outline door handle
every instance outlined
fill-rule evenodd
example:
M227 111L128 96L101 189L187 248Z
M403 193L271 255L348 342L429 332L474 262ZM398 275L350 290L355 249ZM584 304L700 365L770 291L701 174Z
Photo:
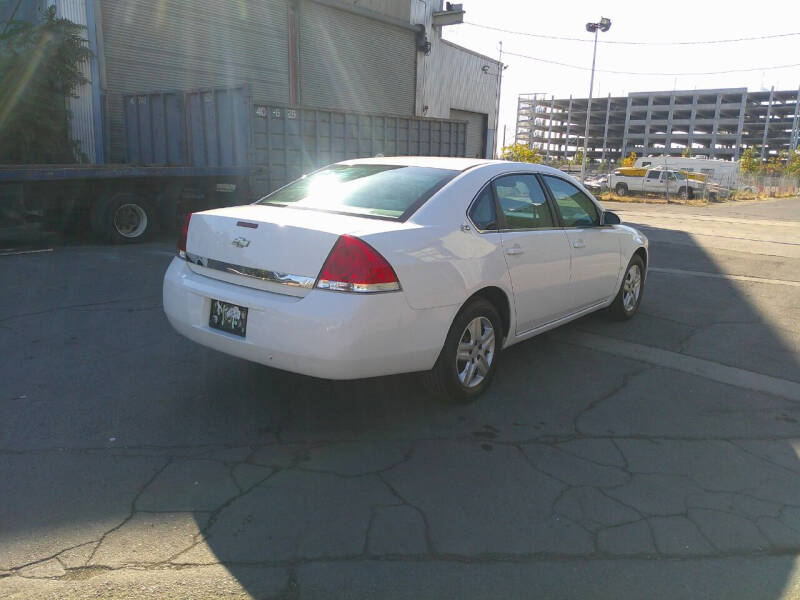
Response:
M505 252L508 255L519 255L523 253L524 251L519 245L515 245L506 249Z
M573 241L573 244L572 244L574 248L585 248L585 242L581 239L580 239Z

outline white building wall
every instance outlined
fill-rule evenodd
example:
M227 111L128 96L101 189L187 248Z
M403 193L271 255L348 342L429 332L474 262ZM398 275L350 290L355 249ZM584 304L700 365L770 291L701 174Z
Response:
M495 134L497 123L497 98L501 65L498 61L441 39L441 29L432 27L432 34L429 38L431 45L431 53L427 56L419 52L418 74L417 114L421 116L443 118L450 118L451 109L482 113L488 115L487 156L493 156Z
M72 139L80 143L80 149L90 163L95 162L96 152L96 138L94 128L93 97L91 81L91 65L88 61L80 65L80 70L88 82L75 90L76 98L67 98L67 105L72 114L72 118L70 126ZM54 0L58 16L69 20L79 25L87 26L86 0Z

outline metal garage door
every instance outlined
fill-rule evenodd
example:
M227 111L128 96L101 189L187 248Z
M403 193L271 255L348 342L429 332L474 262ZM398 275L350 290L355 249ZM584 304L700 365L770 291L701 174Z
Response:
M480 158L486 158L487 114L481 113L452 109L450 111L450 118L456 120L463 120L468 122L467 130L466 149L466 156L471 158L475 157Z
M233 87L247 82L255 95L284 103L289 101L288 74L288 33L286 0L271 0L239 2L214 2L191 0L138 0L134 2L117 1L101 2L110 127L111 160L119 162L124 156L122 95L161 90L192 90L215 87Z
M302 3L299 22L300 86L300 103L307 106L363 112L410 116L414 114L416 75L416 45L413 31L354 13L311 2Z

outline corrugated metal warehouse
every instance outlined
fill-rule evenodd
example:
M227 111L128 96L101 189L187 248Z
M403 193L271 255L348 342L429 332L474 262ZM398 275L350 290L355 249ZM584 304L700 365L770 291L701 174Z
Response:
M256 104L343 110L372 114L460 119L467 122L467 147L470 155L491 156L495 137L499 62L441 39L442 27L462 22L461 4L444 7L442 1L388 0L241 0L235 3L212 0L51 0L59 14L87 26L87 40L96 57L85 71L90 81L69 104L73 114L72 131L92 163L124 162L125 158L123 99L125 95L247 85ZM22 0L27 7L41 4L41 0Z

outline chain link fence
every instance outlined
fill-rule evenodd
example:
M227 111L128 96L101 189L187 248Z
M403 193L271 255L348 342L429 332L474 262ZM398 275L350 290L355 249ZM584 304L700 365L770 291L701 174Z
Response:
M682 195L674 193L668 194L666 189L662 192L630 192L621 197L609 185L612 176L619 166L611 163L588 163L584 184L598 199L631 202L666 202L684 204L704 204L716 202L776 198L800 197L800 176L737 173L711 180L695 179L690 193ZM580 180L581 171L580 164L565 163L564 161L544 161L547 165L561 170Z

